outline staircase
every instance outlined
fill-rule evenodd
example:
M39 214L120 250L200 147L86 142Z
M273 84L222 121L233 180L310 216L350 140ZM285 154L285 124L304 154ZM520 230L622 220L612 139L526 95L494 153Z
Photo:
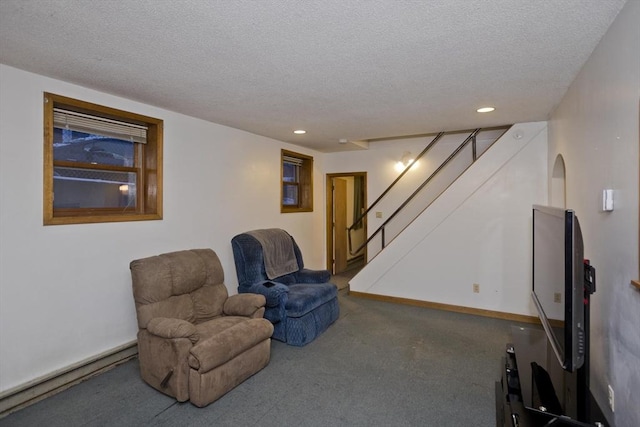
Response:
M409 191L403 190L408 195L395 206L404 205L404 209L420 200L421 206L412 208L414 213L400 222L401 213L390 215L368 236L367 249L372 252L365 267L349 281L350 292L434 303L442 305L530 315L530 293L531 204L547 204L547 122L515 124L492 143L478 147L479 136L484 130L470 130L454 148L439 154L441 160L434 167L421 158L417 169L425 166L427 179L423 179ZM382 205L382 200L365 214L368 223ZM476 138L476 157L473 156L473 134ZM437 151L435 145L426 150L432 154ZM446 169L450 179L445 180L442 175ZM383 198L387 198L397 190L392 189ZM440 145L447 135L443 134L438 140ZM405 175L410 175L414 169L410 166ZM420 187L419 195L412 195ZM401 188L398 182L393 187Z
M438 133L414 159L409 160L400 174L364 212L354 222L348 230L348 242L351 255L357 254L366 247L367 261L371 261L381 251L396 237L460 176L510 128L507 126L491 128ZM392 212L382 224L358 247L353 246L352 232L364 222L373 223L372 214L376 212Z

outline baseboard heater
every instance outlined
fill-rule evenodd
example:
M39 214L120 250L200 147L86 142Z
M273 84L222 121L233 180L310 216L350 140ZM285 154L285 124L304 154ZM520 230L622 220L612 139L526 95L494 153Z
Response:
M136 340L122 345L46 375L0 393L0 418L68 388L90 377L100 373L135 357L138 352Z

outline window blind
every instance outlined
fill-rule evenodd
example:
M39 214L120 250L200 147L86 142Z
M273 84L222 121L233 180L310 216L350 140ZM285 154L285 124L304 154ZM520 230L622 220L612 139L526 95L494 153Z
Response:
M292 164L298 166L302 166L303 164L303 159L298 158L290 156L284 155L283 156L283 162Z
M79 132L102 135L138 143L146 143L147 137L147 126L124 122L62 109L58 108L54 108L54 128L68 129Z

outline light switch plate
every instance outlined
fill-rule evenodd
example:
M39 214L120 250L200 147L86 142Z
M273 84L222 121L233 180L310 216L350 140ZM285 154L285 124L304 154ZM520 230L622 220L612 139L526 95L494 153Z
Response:
M614 206L613 195L614 194L613 189L605 189L603 190L602 199L602 210L606 212L609 212L614 210Z

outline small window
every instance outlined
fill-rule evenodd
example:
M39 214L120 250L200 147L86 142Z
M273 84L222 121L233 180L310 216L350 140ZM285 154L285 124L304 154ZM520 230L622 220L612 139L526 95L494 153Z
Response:
M282 150L282 183L281 212L285 213L294 212L309 212L313 211L313 187L312 183L313 169L313 158L308 156L286 150Z
M110 108L52 94L45 93L44 124L44 225L98 222L106 222L162 219L162 120Z

